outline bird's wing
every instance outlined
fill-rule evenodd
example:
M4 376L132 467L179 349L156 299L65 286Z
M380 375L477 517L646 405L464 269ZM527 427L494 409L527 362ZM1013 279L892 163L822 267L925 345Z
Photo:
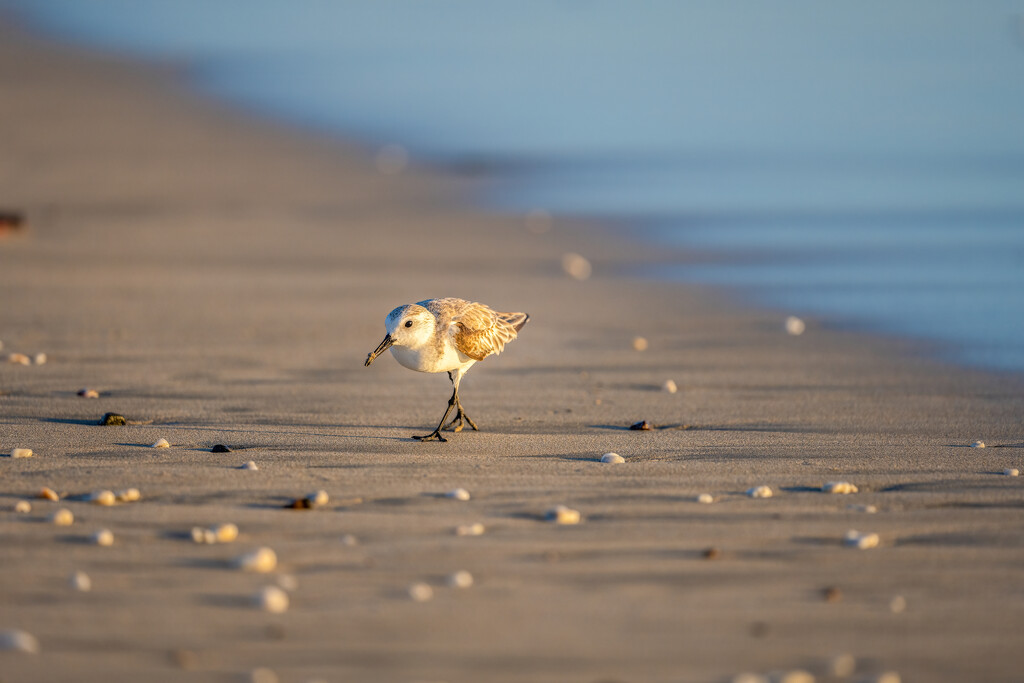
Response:
M516 328L494 311L482 304L470 303L453 316L450 331L456 348L465 355L479 362L491 354L499 354L507 343L516 338Z

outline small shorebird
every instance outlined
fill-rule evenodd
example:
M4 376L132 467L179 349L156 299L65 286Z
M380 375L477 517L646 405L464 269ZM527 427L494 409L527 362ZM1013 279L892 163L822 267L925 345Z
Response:
M402 365L413 370L432 373L447 372L454 388L446 410L437 428L431 434L412 437L421 441L433 440L446 441L440 432L449 429L458 432L462 430L465 422L475 431L479 428L466 414L459 399L458 389L461 378L474 363L501 352L506 344L514 339L529 319L526 313L509 313L497 312L485 305L456 298L438 298L397 307L388 314L385 322L387 333L378 347L368 355L364 365L369 366L381 353L390 348L393 356ZM456 414L449 424L445 423L454 407Z

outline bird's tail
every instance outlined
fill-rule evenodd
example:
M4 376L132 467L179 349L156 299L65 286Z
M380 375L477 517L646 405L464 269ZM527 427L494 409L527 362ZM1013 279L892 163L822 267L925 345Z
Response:
M527 313L516 312L514 313L500 313L499 316L503 321L509 324L514 328L516 332L520 331L525 324L529 321L530 317Z

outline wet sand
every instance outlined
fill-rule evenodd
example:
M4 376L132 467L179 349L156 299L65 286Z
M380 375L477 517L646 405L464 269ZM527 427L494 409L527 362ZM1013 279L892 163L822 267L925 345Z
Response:
M644 279L644 265L685 257L614 239L600 228L557 221L549 233L532 234L520 216L488 216L464 202L481 178L421 169L390 175L377 172L371 151L301 133L199 99L182 86L187 65L141 66L24 37L0 28L0 209L25 211L26 226L0 236L0 338L7 353L48 354L45 365L0 364L0 452L31 447L36 457L0 459L0 629L22 629L39 639L40 653L0 652L2 681L247 681L255 668L268 667L283 681L665 681L728 681L741 672L809 670L820 680L864 680L894 670L906 681L1019 681L1024 620L1024 480L1001 471L1024 466L1024 381L943 366L912 345L828 330L811 320L805 335L788 336L780 314L746 309L707 290ZM459 393L482 431L457 433L445 444L410 440L434 427L450 393L446 376L413 374L385 356L366 369L362 362L383 336L383 316L399 303L455 295L533 316L518 340L468 373ZM43 486L72 496L136 486L143 500L112 507L32 499ZM288 612L271 615L252 606L252 595L283 576L293 577ZM232 569L231 559L261 545L275 549L280 567L262 576ZM221 522L237 523L242 535L232 544L195 545L189 530ZM565 276L560 257L571 250L588 256L595 274L584 282ZM558 503L580 510L582 523L564 527L543 521L543 512ZM282 509L289 500L323 489L332 502L312 511ZM879 534L880 547L860 551L841 542L848 529ZM843 496L819 492L823 482L852 481L861 492ZM856 669L846 677L828 673L840 654L853 655ZM60 528L45 520L60 506L74 511L75 524ZM67 577L77 569L92 577L91 592L74 592ZM445 578L459 569L473 573L472 588L449 588ZM418 581L434 587L431 601L412 601L407 588ZM105 412L122 413L135 425L96 427ZM102 527L115 533L111 548L87 542ZM627 430L637 420L689 429ZM480 522L481 536L456 536L456 526ZM458 486L472 493L464 503L440 495ZM744 491L770 485L773 498L752 499ZM609 450L624 456L624 465L597 462ZM33 500L28 515L11 511L18 499ZM97 400L75 395L84 386L101 392ZM650 342L643 353L631 348L638 334ZM675 395L660 390L666 378L679 384Z

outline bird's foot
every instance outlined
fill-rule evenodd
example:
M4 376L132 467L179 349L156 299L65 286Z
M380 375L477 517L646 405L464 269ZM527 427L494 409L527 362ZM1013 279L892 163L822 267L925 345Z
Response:
M459 405L457 415L447 424L440 428L443 430L449 430L457 433L462 431L465 423L468 423L471 428L475 431L479 431L477 426Z
M446 443L447 439L443 437L440 433L439 429L435 429L432 433L427 435L421 436L413 435L412 438L419 441L428 441L435 440Z

